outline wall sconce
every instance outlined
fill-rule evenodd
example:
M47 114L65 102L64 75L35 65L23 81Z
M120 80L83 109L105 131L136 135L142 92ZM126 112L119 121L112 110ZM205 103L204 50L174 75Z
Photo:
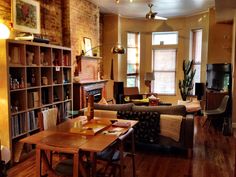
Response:
M155 77L153 72L146 72L145 75L145 79L144 77L145 83L145 84L148 88L149 86L149 93L151 93L151 81L156 79L155 78Z
M3 23L1 21L0 26L0 39L8 39L10 35L10 31L8 27Z

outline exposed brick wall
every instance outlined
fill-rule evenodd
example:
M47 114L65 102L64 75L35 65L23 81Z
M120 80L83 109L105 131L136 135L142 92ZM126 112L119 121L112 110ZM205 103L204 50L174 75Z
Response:
M99 45L99 8L95 5L85 0L70 0L70 23L71 29L70 27L71 37L72 58L75 62L75 56L81 54L81 52L84 48L83 47L83 38L86 37L90 38L92 42L92 47ZM82 71L79 73L81 80L82 80L86 78L91 74L91 78L93 78L92 74L88 72L88 70L83 69L85 67L83 62L82 64Z
M61 4L61 0L40 0L41 8L41 34L47 38L51 39L50 40L50 43L59 44L57 45L62 45L62 13L61 8L62 10Z
M71 47L71 42L70 38L71 34L70 27L70 0L63 0L62 3L62 31L63 38L62 39L63 46Z
M41 10L41 34L48 38L49 38L51 44L52 43L62 45L62 21L61 4L61 0L40 0ZM11 22L11 0L0 0L0 20L2 20L8 24L12 23Z
M83 49L83 38L86 37L90 38L92 42L92 47L102 44L99 37L101 33L100 28L100 18L99 9L97 6L86 0L39 0L41 7L41 33L44 37L49 38L50 42L55 44L67 46L72 48L72 63L75 63L75 56L80 54ZM11 0L0 0L0 18L9 24L11 21ZM92 73L91 78L87 77L91 74L89 72L85 73L89 70L82 69L80 76L83 79L95 79ZM86 67L92 63L86 64L86 61L82 63L82 68ZM101 69L96 68L96 72Z
M0 19L9 24L11 20L11 0L0 0Z

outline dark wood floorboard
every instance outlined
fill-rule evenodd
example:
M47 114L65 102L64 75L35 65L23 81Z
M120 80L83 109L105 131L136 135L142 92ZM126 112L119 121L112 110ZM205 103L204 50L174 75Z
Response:
M157 150L155 151L140 149L137 150L136 161L136 171L137 177L234 177L235 141L232 136L223 136L222 134L211 129L202 128L200 124L203 118L201 117L195 117L194 138L194 142L193 155L192 159L187 158L184 153L168 151L161 151ZM8 177L31 177L35 176L35 156L32 157L23 162L20 163L8 170ZM125 177L132 177L131 159L126 159Z

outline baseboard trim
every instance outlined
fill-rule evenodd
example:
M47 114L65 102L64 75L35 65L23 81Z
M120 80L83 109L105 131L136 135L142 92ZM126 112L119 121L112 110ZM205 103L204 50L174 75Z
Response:
M232 128L236 128L236 123L232 123Z

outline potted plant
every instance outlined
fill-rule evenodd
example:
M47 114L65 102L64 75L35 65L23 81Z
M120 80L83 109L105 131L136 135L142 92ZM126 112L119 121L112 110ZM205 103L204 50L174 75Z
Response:
M186 101L187 97L188 96L189 96L191 91L193 88L193 84L192 82L196 71L197 70L193 69L193 61L188 60L184 60L183 62L183 66L184 78L183 80L179 80L179 87L181 95L183 101Z

